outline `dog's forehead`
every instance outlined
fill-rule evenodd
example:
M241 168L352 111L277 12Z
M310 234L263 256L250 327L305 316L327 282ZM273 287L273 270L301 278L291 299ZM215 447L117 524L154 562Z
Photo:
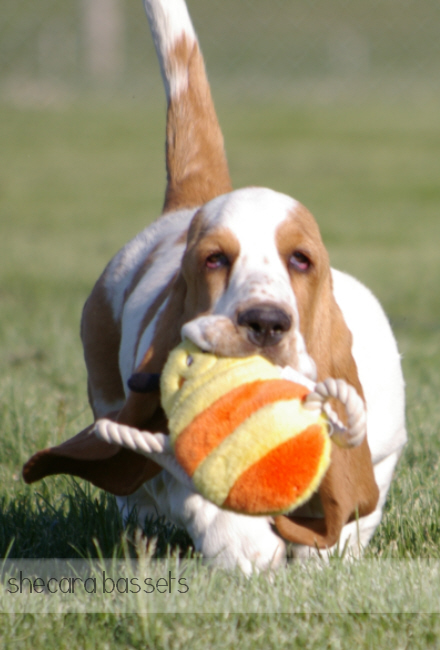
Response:
M299 205L297 201L287 195L264 188L244 188L219 197L205 205L203 211L205 229L220 228L228 228L237 238L241 242L247 242L257 237L263 237L267 243L273 239L278 227L294 214Z

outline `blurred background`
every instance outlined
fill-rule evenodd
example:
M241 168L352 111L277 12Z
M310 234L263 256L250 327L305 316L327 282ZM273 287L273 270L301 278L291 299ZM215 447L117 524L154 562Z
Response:
M272 0L190 0L188 4L206 57L209 73L215 88L230 92L230 99L238 99L244 95L258 96L259 101L277 92L292 101L329 101L343 97L353 99L373 93L385 99L425 98L438 91L440 59L440 4L434 0ZM19 103L39 103L45 105L69 99L84 91L126 95L148 94L157 90L158 72L141 0L11 0L3 0L0 28L0 91L3 98Z

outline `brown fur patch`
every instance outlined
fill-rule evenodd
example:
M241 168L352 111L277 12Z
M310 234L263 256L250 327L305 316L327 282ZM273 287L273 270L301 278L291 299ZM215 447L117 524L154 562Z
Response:
M95 401L103 401L110 405L114 404L124 399L124 391L119 370L119 350L121 335L120 324L114 320L113 312L105 287L105 272L98 281L84 306L81 323L81 334L84 350L84 355L88 373L88 383L89 399L95 418L100 414L96 414Z
M130 283L124 292L124 303L128 300L130 296L136 288L140 281L148 270L150 268L154 265L155 259L158 251L161 247L164 244L159 240L144 260L139 266L132 279Z
M219 126L206 75L203 59L197 43L187 41L186 37L181 38L169 56L171 64L187 70L188 78L188 88L177 97L171 97L168 107L166 138L167 186L164 207L164 212L184 208L199 206L216 197L231 190L231 183L224 148L223 137Z
M157 296L146 312L141 322L138 333L137 338L134 357L136 358L141 338L147 328L156 316L159 310L163 304L170 294L172 290L174 280L167 284Z
M240 245L236 237L227 227L217 227L207 230L204 226L202 208L193 220L188 236L188 246L182 261L182 273L186 281L187 291L185 306L185 323L197 316L210 311L217 300L227 288L232 267L240 252ZM210 269L206 267L206 261L209 255L220 253L225 255L229 261L229 265L218 269Z

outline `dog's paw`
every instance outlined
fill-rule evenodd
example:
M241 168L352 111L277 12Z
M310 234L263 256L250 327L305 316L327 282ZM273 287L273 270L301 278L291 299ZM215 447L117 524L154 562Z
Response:
M188 489L167 472L164 471L143 485L143 497L141 505L145 508L147 504L154 504L157 511L177 526L184 528L193 540L196 551L200 552L209 562L226 569L240 568L247 576L254 571L275 570L285 559L285 543L272 530L269 518L241 515L221 509L200 495Z
M193 538L197 550L214 565L230 570L239 567L247 577L255 572L276 570L283 562L286 554L285 543L272 530L268 519L264 517L254 517L218 510L206 528Z

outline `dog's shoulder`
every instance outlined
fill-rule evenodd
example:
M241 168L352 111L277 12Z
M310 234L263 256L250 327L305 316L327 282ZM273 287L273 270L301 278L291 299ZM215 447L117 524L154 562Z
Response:
M130 301L136 301L136 296L141 295L145 310L148 305L172 278L179 268L185 247L188 228L196 209L178 211L165 214L139 233L122 248L111 260L104 271L99 281L112 307L115 320L120 321L125 308Z

